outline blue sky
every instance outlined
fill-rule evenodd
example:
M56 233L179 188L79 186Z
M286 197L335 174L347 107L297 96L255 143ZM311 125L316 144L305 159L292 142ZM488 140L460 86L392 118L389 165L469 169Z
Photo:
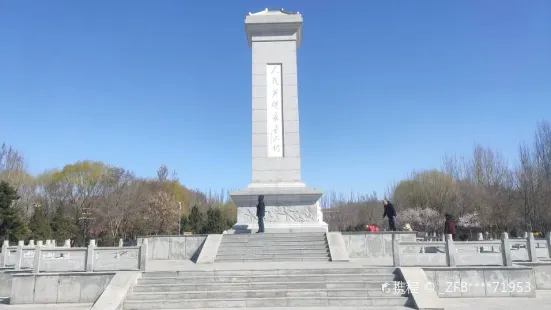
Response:
M0 0L0 138L23 152L33 174L84 159L99 160L132 170L139 176L153 176L162 163L177 171L183 184L198 189L236 189L248 185L251 175L251 58L244 30L244 14L270 6L301 12L304 18L303 41L298 57L303 180L310 186L328 190L383 193L388 184L404 177L413 170L440 167L445 154L469 155L475 142L500 150L514 162L519 141L531 140L536 123L544 118L551 119L551 2L544 0L518 1L198 1L28 1Z

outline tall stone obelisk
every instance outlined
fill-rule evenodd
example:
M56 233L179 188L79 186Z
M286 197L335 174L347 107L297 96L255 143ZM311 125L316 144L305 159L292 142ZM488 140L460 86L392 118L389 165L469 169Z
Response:
M301 171L297 71L297 49L300 45L302 36L302 16L298 13L292 13L282 10L272 11L266 10L256 13L249 13L244 20L249 45L252 50L252 182L245 189L229 193L238 207L237 222L234 226L234 233L253 232L257 230L256 204L258 195L264 195L266 207L265 226L266 232L327 232L328 226L323 220L319 202L322 192L306 186L301 180Z

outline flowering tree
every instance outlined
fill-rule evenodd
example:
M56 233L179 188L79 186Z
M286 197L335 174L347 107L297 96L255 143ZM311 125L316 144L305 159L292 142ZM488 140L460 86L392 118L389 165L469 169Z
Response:
M457 223L459 227L465 228L469 230L470 237L472 238L472 229L480 228L481 226L479 215L476 211L472 213L467 213L462 216L460 216Z
M423 232L439 232L443 231L444 218L439 212L433 209L429 208L410 208L403 211L399 214L400 223L404 226L407 222L412 226L413 230Z
M469 213L465 214L462 216L460 216L458 222L458 226L469 229L478 228L482 227L481 226L479 215L477 212L472 212L474 213Z
M108 230L107 228L103 227L95 227L88 229L88 235L93 238L97 238L103 233L107 232Z

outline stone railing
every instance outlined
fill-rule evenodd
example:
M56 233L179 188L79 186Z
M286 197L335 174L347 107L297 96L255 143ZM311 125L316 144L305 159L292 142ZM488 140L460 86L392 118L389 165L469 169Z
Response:
M425 241L405 242L400 240L397 236L393 235L392 244L394 266L447 266L451 267L458 266L511 266L513 262L537 262L540 260L549 260L551 257L551 233L548 234L546 240L535 240L533 234L528 234L526 238L521 238L509 239L507 233L503 233L501 240L488 240L474 241L454 242L451 235L447 235L444 242L440 241Z
M34 241L26 245L21 240L17 246L10 246L7 240L3 242L1 254L2 258L0 267L10 267L16 270L32 269L33 273L46 272L82 272L132 270L145 270L145 266L147 254L147 239L140 246L122 247L97 247L94 239L90 241L89 247L77 247L71 248L69 240L67 240L63 247L54 247L52 243L48 242L44 245L42 241L38 241L35 246Z
M7 267L14 267L18 258L18 252L19 246L22 246L23 254L22 268L29 268L29 266L24 266L30 259L30 263L32 267L32 257L34 256L33 252L36 245L49 248L56 248L60 246L56 245L56 240L48 240L44 241L38 240L35 245L35 240L30 240L26 246L23 241L18 242L18 245L10 245L8 240L4 240L0 253L0 267L6 268ZM65 240L63 248L71 248L70 240ZM30 248L31 252L28 251Z

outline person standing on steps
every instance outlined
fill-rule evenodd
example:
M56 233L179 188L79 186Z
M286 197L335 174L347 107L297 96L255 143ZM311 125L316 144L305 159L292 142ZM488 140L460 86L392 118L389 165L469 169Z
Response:
M258 224L259 228L257 232L258 233L264 233L264 222L265 210L264 197L263 195L259 195L258 198L258 202L257 207L256 205L257 210L256 214L258 218Z
M388 217L389 225L389 230L392 231L396 231L395 222L396 212L392 203L386 200L383 200L384 210L383 218Z

